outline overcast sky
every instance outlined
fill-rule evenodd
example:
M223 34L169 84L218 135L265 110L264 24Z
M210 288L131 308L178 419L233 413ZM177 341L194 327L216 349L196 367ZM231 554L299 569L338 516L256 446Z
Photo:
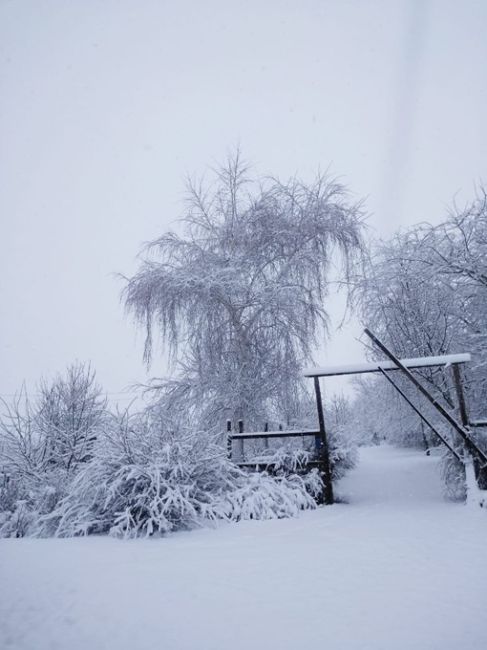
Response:
M318 168L332 170L358 198L365 197L370 227L383 236L418 221L439 222L455 194L461 202L473 196L474 185L487 176L487 1L337 0L158 1L142 0L0 0L0 369L0 394L12 394L24 379L31 385L40 375L48 377L74 359L91 360L106 391L115 394L146 375L141 361L143 336L125 316L118 298L122 285L113 273L132 274L141 244L168 229L181 212L184 175L202 173L238 145L260 173L311 179ZM319 363L351 362L363 357L355 321L320 351ZM341 318L342 302L333 298L331 305L336 324ZM162 374L162 362L155 360L149 374Z

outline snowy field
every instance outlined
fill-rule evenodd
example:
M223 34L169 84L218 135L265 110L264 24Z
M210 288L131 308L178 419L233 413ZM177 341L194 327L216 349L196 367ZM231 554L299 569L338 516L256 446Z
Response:
M362 450L360 466L339 485L339 492L349 503L302 514L299 519L222 525L217 529L175 534L164 539L125 542L106 538L50 540L0 540L0 648L31 650L149 650L213 650L321 648L325 650L450 650L484 650L487 646L487 565L485 558L487 523L486 513L443 501L436 459L411 451L383 447Z

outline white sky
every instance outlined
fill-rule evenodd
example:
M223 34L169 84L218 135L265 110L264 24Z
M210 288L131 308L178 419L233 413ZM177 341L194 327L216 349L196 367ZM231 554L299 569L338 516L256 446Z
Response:
M396 229L422 220L439 221L455 193L462 201L472 196L474 185L487 175L487 1L258 0L237 1L63 0L0 0L0 394L12 394L25 378L30 386L40 375L48 377L74 359L91 360L105 389L113 394L146 375L141 361L143 336L124 315L118 296L122 285L113 273L132 274L141 243L165 231L180 213L184 174L202 173L238 144L260 173L311 178L319 166L341 177L357 197L366 197L370 226L386 237ZM364 356L360 345L353 340L360 330L354 323L322 349L319 364L350 363ZM341 301L330 301L336 322L341 318ZM162 374L162 362L154 362L150 374Z

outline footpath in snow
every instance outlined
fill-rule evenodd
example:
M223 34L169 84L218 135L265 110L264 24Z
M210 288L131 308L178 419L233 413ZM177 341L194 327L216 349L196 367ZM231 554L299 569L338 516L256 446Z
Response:
M361 463L340 485L338 491L349 503L319 509L292 520L249 522L172 535L164 539L125 542L107 538L51 540L0 540L0 648L24 650L240 650L316 648L327 650L485 650L487 646L487 513L443 501L437 460L413 451L381 447L361 450Z

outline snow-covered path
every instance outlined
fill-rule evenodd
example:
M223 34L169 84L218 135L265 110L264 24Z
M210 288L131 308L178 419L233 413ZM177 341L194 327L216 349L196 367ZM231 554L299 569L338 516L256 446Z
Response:
M437 461L415 452L384 447L362 450L360 466L343 481L339 490L350 502L307 513L291 521L247 522L170 536L166 539L123 542L107 538L59 540L0 540L0 647L27 650L151 650L217 650L322 648L326 650L484 650L487 646L487 514L442 501Z

